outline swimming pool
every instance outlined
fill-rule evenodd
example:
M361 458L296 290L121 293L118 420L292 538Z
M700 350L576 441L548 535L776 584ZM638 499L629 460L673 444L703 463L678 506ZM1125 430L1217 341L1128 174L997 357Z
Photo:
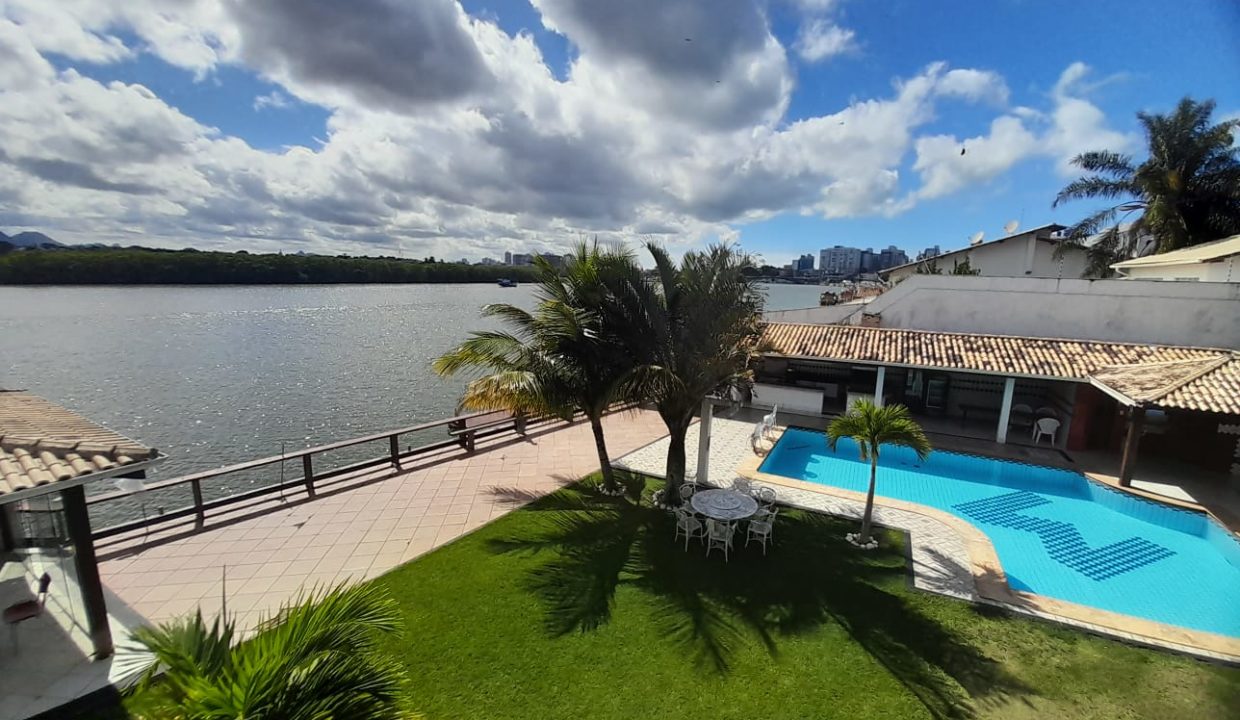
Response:
M1012 588L1163 623L1240 638L1240 544L1230 532L1205 515L1146 500L1091 481L1072 471L935 450L924 463L906 448L883 447L875 494L937 508L971 523L991 539ZM868 485L869 465L859 460L856 443L842 439L835 453L828 449L823 432L790 427L758 468L762 472L865 493Z

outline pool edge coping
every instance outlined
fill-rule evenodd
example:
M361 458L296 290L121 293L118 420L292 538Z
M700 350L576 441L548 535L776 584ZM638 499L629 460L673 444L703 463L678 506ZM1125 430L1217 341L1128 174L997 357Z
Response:
M992 542L984 532L964 519L930 506L876 495L874 505L911 513L939 522L957 534L966 550L978 601L1034 617L1051 620L1118 639L1178 652L1206 659L1240 665L1240 640L1215 633L1186 628L1012 589ZM825 495L861 503L865 503L865 494L832 486L808 482L760 471L765 455L750 455L736 467L735 473L751 480ZM912 536L912 528L895 528ZM781 437L786 427L778 427Z

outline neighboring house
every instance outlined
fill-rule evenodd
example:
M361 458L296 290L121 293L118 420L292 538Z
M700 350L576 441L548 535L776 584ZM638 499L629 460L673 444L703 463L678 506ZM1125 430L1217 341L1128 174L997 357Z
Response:
M1233 283L1240 282L1240 235L1164 253L1131 259L1110 266L1126 279L1166 281L1170 280Z
M891 282L898 282L925 271L931 264L944 274L950 274L955 263L968 259L970 266L982 276L991 277L1077 278L1084 274L1088 266L1087 254L1082 248L1067 246L1063 258L1055 258L1055 251L1062 241L1058 234L1065 226L1049 224L1044 226L956 250L944 252L932 258L912 262L879 271L880 276Z
M865 304L848 304L764 313L767 322L863 325L891 328L1001 334L1127 342L1208 345L1240 349L1240 283L1167 282L1111 279L1105 280L988 277L941 275L915 275Z

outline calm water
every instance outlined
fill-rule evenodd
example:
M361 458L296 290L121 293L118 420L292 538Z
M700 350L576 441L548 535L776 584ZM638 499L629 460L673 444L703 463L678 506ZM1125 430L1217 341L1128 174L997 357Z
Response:
M491 326L477 314L486 303L507 302L528 307L532 302L532 288L504 289L489 285L339 285L331 286L280 286L25 288L0 287L0 387L31 390L170 455L154 476L154 480L259 457L295 449L452 416L464 381L439 379L428 367L433 359L465 338L469 331ZM819 287L778 285L767 288L769 310L817 305ZM242 485L278 480L278 464L225 487L207 488L208 495L227 493ZM174 507L188 502L184 496L167 495L149 500L154 506ZM118 507L96 523L139 508ZM377 446L364 452L372 456L383 452ZM285 470L296 477L300 466ZM102 482L95 492L112 489Z

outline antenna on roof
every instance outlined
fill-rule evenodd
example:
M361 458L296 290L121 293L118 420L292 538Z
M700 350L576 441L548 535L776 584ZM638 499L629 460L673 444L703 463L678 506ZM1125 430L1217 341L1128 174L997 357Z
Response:
M978 231L969 238L969 242L971 246L980 244L984 237L984 231Z
M1004 226L1004 231L1006 235L1010 235L1014 233L1019 226L1019 221L1014 219L1007 222Z

